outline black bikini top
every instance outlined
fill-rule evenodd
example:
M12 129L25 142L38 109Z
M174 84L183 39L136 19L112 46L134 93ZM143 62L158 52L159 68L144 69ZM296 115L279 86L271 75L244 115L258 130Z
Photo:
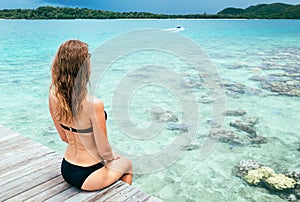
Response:
M85 129L77 129L70 127L68 127L62 124L60 124L63 129L73 132L80 133L88 133L93 132L93 127L92 127ZM105 110L104 112L105 116L105 120L107 120L107 114Z

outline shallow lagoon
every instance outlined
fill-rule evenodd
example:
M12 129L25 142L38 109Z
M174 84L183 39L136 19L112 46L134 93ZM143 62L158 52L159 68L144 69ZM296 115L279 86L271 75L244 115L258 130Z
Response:
M239 178L232 175L232 168L244 159L253 159L274 169L278 172L300 169L299 159L300 153L297 149L300 141L300 119L299 96L276 95L268 88L263 88L263 82L251 80L254 75L271 79L286 79L298 82L297 77L288 77L281 75L292 69L299 73L300 59L300 20L80 20L44 21L2 20L0 24L0 108L1 124L63 153L64 147L53 128L48 110L48 89L50 81L50 69L51 61L59 45L67 39L76 38L88 43L92 53L102 44L116 36L129 31L146 28L168 29L180 25L186 29L178 33L197 42L209 56L215 65L223 82L232 85L239 86L243 89L224 88L226 95L226 109L235 110L244 110L247 117L256 117L260 121L254 126L258 135L266 137L268 144L248 144L241 145L219 142L205 159L199 159L200 150L208 136L210 126L206 122L211 119L212 108L209 93L201 84L197 85L199 81L195 71L189 69L186 63L173 55L161 54L154 52L144 52L130 55L115 62L102 78L95 94L104 100L109 116L107 123L110 140L114 147L129 153L151 154L152 152L159 151L184 132L163 128L161 133L148 141L131 138L120 131L114 120L112 109L112 98L117 84L130 70L143 64L164 65L177 71L190 83L198 101L199 119L198 129L192 141L192 147L186 148L184 155L168 167L150 174L136 174L134 180L134 185L146 192L168 201L285 201L275 195L271 195L264 189L249 186ZM129 108L129 116L133 123L142 128L149 127L149 103L171 111L181 119L178 102L171 92L158 86L150 86L137 91L130 101ZM229 126L229 122L244 118L227 116L224 122L223 128L234 131L235 135L246 140L248 135ZM236 93L241 89L245 93Z

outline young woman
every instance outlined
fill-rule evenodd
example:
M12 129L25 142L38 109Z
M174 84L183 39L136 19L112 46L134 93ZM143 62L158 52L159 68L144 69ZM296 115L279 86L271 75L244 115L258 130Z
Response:
M83 190L91 191L101 189L110 185L119 179L129 184L132 184L132 166L129 160L112 152L107 136L106 125L106 113L104 110L104 105L102 101L87 94L87 85L90 75L90 60L87 44L78 40L70 40L63 43L59 48L57 53L54 58L51 70L52 74L52 81L49 93L49 108L55 126L62 140L68 144L64 156L61 166L62 175L67 182Z

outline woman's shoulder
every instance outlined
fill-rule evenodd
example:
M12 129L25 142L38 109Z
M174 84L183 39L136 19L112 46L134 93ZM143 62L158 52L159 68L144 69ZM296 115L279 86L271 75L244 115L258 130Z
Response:
M102 100L94 96L92 96L88 95L86 101L87 99L87 104L89 108L92 107L93 109L97 109L102 108L104 109L104 104Z

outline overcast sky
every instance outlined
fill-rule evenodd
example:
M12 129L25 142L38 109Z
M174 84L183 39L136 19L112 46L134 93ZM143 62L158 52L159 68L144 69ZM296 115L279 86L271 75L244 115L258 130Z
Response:
M115 11L143 11L155 13L174 14L204 13L204 12L212 14L216 13L227 7L232 7L245 8L249 6L264 3L271 3L280 2L290 4L300 4L300 0L232 0L0 0L0 9L21 8L36 8L40 6L45 5L57 6L86 8L106 10Z

